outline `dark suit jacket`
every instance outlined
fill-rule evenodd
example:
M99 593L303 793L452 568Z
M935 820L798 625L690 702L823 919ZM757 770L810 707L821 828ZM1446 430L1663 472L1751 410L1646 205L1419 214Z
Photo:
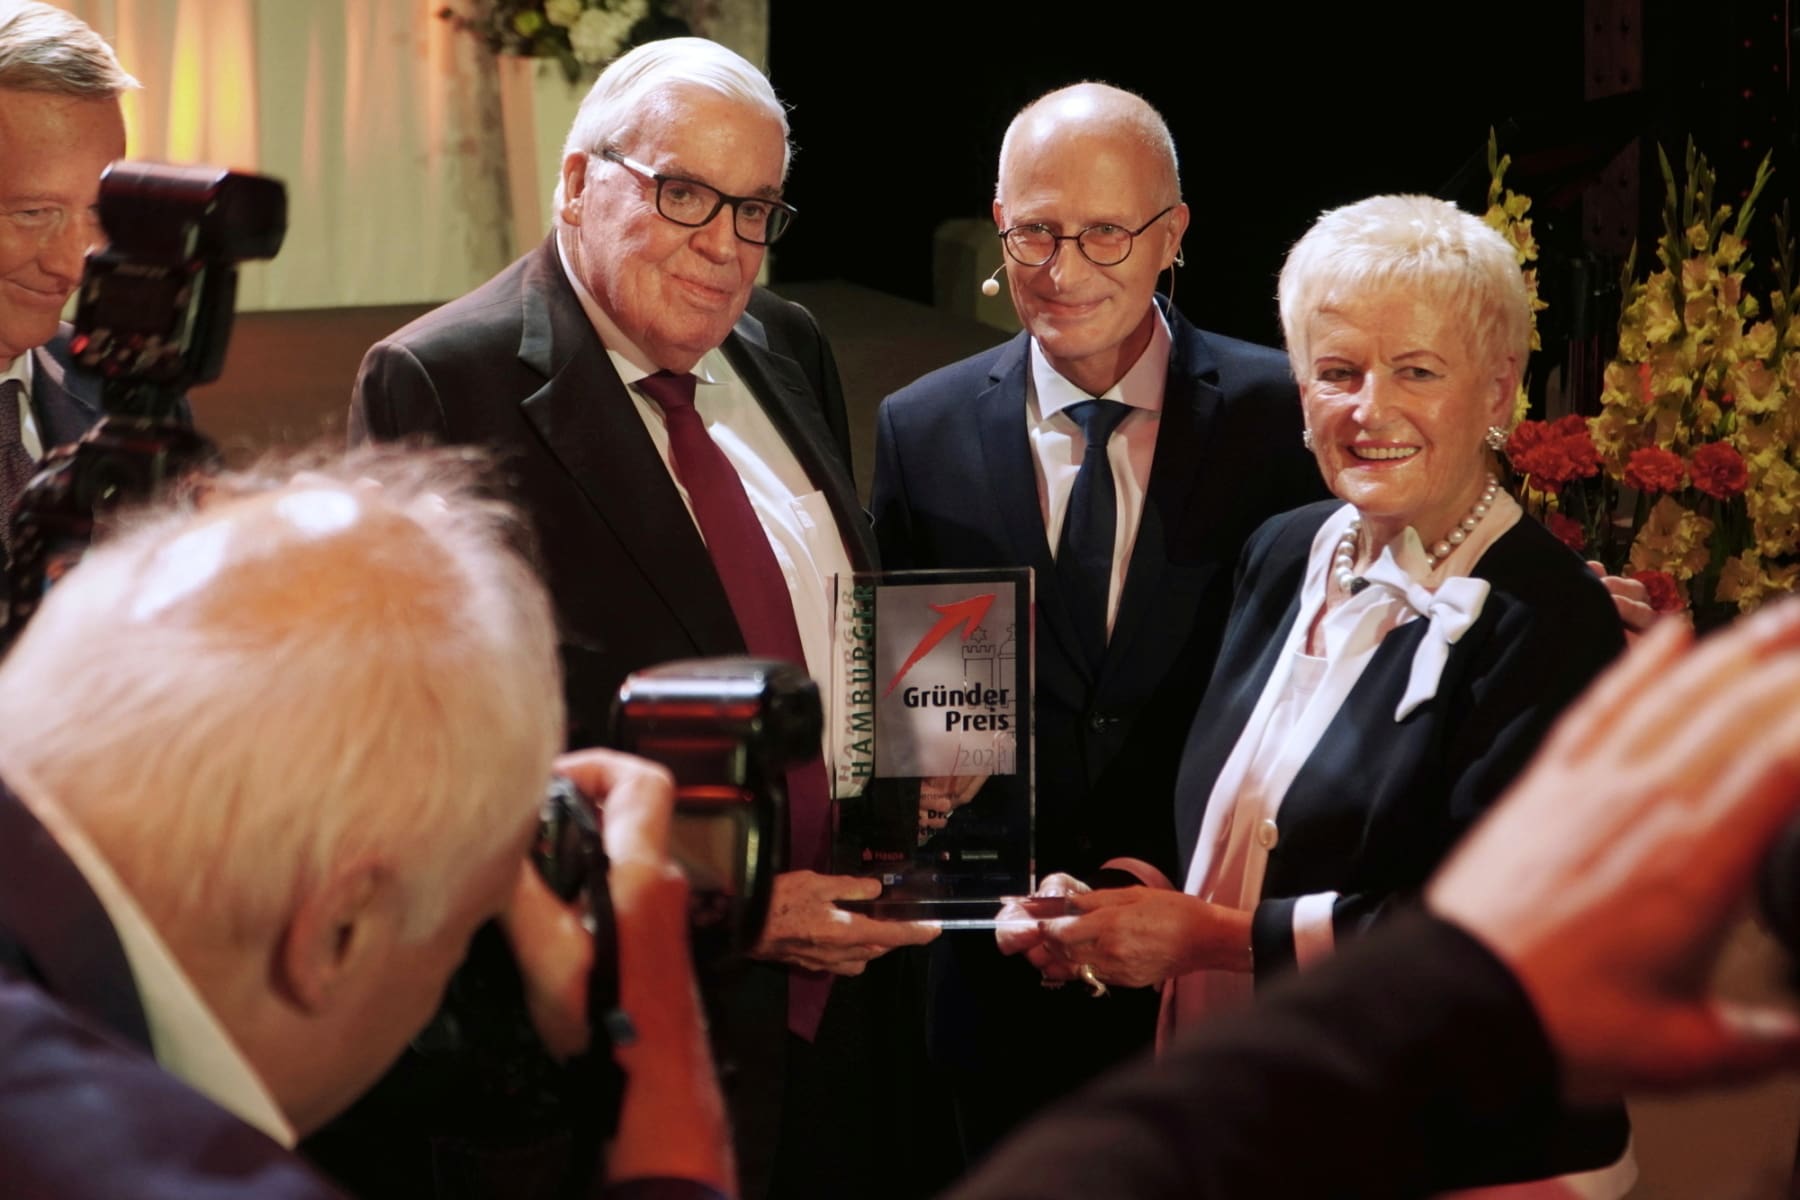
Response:
M337 1196L336 1192L265 1135L240 1121L156 1066L134 978L109 918L84 878L30 811L0 784L0 1177L7 1195L73 1197L191 1197L230 1179L237 1194L276 1198Z
M1555 719L1624 646L1621 623L1605 590L1577 557L1528 516L1493 542L1471 573L1492 585L1480 616L1450 650L1435 696L1396 724L1393 714L1407 686L1414 653L1430 623L1420 618L1388 633L1282 799L1252 932L1258 985L1292 966L1294 898L1335 890L1334 935L1347 941L1414 897L1455 843L1526 765ZM1257 532L1246 549L1237 599L1217 666L1184 752L1175 805L1184 879L1214 783L1262 692L1300 609L1299 593L1314 535L1340 502L1328 501L1275 518ZM1571 1118L1552 1154L1527 1175L1542 1176L1606 1166L1624 1151L1627 1130L1622 1107Z
M351 440L421 435L437 441L483 445L500 452L515 498L532 520L560 627L572 746L601 744L616 688L629 672L672 659L744 652L743 639L694 523L558 262L554 241L547 241L479 288L419 319L369 350L357 381L349 418ZM875 550L852 482L847 421L834 359L812 316L803 309L759 288L723 349L831 506L854 566L871 565Z
M1247 535L1269 516L1324 494L1316 466L1303 448L1296 392L1284 357L1276 351L1202 332L1170 310L1171 354L1146 500L1112 637L1097 679L1090 678L1077 651L1046 536L1026 424L1029 360L1027 335L928 375L885 400L878 421L873 513L885 568L1031 567L1036 570L1036 859L1039 876L1058 870L1097 881L1102 863L1116 856L1138 857L1173 875L1177 858L1170 803L1180 752L1212 663L1231 601L1232 571ZM991 1111L1016 1104L1002 1124L1148 1043L1154 1027L1155 992L1122 990L1098 1006L1077 989L1046 991L1024 959L1001 959L987 934L946 935L932 948L931 1033L935 1060L965 1074L1017 1080L969 1107Z
M69 354L67 340L72 328L65 323L50 344L32 350L34 372L31 399L33 415L44 450L77 440L102 417L99 379L94 375L73 369Z
M1554 1135L1558 1072L1542 1029L1520 984L1490 952L1454 926L1409 913L1319 967L1288 977L1249 1009L1205 1024L1159 1059L1114 1074L1032 1123L948 1195L945 1200L1397 1200L1524 1176Z
M673 659L743 653L744 641L701 538L666 468L559 263L553 239L547 241L478 289L419 319L369 350L357 381L349 418L351 440L408 436L487 446L501 455L512 496L532 521L559 626L571 746L604 744L613 697L627 673ZM723 349L832 508L854 568L874 563L874 541L853 489L845 405L830 349L808 311L758 288ZM715 1041L730 1061L727 1079L746 1190L759 1195L780 1135L786 1070L785 971L757 964L710 989ZM839 1012L864 983L836 980L820 1045L846 1020ZM867 1077L850 1052L821 1056ZM829 1150L848 1139L812 1138L815 1148Z
M87 881L33 814L0 782L0 1194L19 1197L188 1199L214 1195L276 1200L325 1200L343 1195L290 1152L157 1066L135 980L111 922ZM604 1189L606 1200L718 1200L714 1190L690 1181L645 1179Z

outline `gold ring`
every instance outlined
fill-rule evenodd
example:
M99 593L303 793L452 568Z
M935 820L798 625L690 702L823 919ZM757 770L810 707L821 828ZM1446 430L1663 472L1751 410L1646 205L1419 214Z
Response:
M1098 976L1091 964L1081 964L1076 975L1089 987L1092 997L1101 997L1108 994L1108 987Z

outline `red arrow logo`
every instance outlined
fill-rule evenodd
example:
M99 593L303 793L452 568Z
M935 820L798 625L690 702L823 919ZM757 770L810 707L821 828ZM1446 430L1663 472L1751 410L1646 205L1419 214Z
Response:
M962 640L967 641L981 624L995 599L995 594L988 593L941 605L928 605L932 610L940 614L940 620L917 644L887 687L884 696L890 694L915 664L923 658L959 624L964 625Z

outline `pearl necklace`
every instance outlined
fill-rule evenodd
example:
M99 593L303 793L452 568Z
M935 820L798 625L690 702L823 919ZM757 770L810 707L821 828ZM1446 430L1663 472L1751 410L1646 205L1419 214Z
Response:
M1489 511L1498 494L1499 482L1490 474L1483 492L1460 523L1426 552L1427 570L1433 569L1463 543ZM1333 557L1332 577L1342 592L1353 597L1368 586L1368 580L1353 573L1361 525L1360 518L1351 522L1337 544Z

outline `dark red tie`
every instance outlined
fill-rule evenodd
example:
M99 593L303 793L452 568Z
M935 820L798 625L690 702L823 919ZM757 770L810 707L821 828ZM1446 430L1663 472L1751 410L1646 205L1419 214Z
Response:
M662 371L637 381L639 389L663 410L674 472L685 491L750 655L807 665L784 574L735 468L712 439L694 405L695 376ZM819 870L828 867L826 840L829 795L823 759L816 757L788 771L789 827L789 866ZM829 990L829 974L796 971L789 988L789 1028L809 1041L815 1035Z

